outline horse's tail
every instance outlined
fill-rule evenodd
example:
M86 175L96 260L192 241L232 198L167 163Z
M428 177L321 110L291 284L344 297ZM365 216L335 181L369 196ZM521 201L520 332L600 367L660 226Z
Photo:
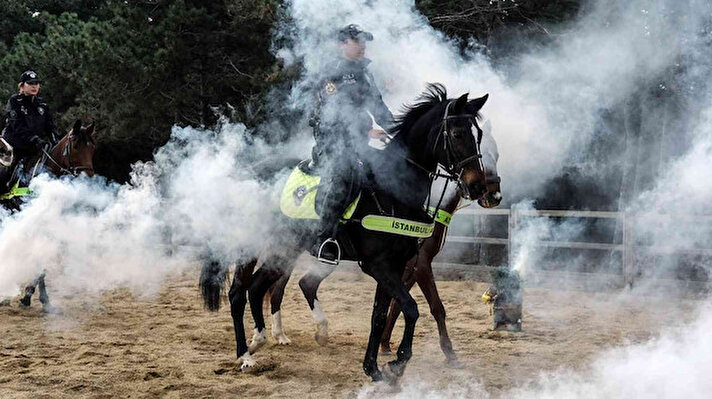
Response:
M217 311L220 309L221 299L228 282L228 267L224 267L220 262L213 260L206 260L203 264L200 277L199 284L204 305L209 311Z

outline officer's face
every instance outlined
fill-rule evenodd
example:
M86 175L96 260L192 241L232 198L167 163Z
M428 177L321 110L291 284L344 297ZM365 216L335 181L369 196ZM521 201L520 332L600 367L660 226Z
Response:
M343 58L351 60L359 60L363 59L365 55L366 45L365 41L352 39L348 39L344 42L340 42L340 46L342 53Z
M40 88L40 84L38 82L30 83L24 82L21 87L23 93L27 95L34 96L36 96L39 92Z

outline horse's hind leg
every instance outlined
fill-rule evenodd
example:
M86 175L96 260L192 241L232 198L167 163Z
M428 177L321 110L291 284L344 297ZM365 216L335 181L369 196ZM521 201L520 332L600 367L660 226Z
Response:
M43 310L47 313L53 313L57 310L51 304L47 293L45 281L45 273L42 274L38 279L39 295L39 299L43 306Z
M296 255L290 258L291 253L283 255L271 255L255 273L249 288L249 299L251 311L255 325L254 334L249 347L250 354L256 352L267 340L265 324L262 304L264 300L264 296L272 285L287 274L291 273Z
M236 351L238 360L242 361L241 369L246 369L255 365L255 363L248 351L248 347L246 341L246 337L243 319L247 300L246 295L257 260L255 259L247 263L237 265L234 278L229 293L229 298L236 340Z
M291 343L291 340L285 334L282 326L281 311L281 305L283 298L285 289L291 275L291 273L287 273L274 284L270 290L270 298L272 322L272 337L281 345L287 345Z
M320 304L317 297L317 293L320 283L335 270L335 266L320 264L314 264L299 281L299 285L310 307L316 327L315 339L318 344L325 345L328 343L328 321L325 313L321 308Z

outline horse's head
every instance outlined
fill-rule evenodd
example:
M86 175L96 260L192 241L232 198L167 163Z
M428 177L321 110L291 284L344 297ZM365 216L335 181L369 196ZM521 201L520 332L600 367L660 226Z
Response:
M489 131L483 131L478 122L480 110L488 99L488 95L468 101L468 94L464 94L456 100L451 100L446 103L443 114L439 137L435 140L436 156L447 172L457 178L458 190L460 196L466 199L476 200L483 207L489 208L497 206L501 202L500 179L497 173L496 166L498 155L496 144Z
M94 175L93 158L96 147L94 124L93 123L86 127L82 127L82 121L77 119L71 131L56 144L50 153L51 157L45 164L57 175L68 174L77 175L81 173L86 173L90 177Z

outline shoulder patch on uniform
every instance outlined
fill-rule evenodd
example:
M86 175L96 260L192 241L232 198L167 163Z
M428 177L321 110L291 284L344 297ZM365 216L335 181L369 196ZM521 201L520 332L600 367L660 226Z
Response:
M328 94L333 94L337 91L337 87L336 86L333 82L330 81L326 83L326 84L324 87L324 91Z

